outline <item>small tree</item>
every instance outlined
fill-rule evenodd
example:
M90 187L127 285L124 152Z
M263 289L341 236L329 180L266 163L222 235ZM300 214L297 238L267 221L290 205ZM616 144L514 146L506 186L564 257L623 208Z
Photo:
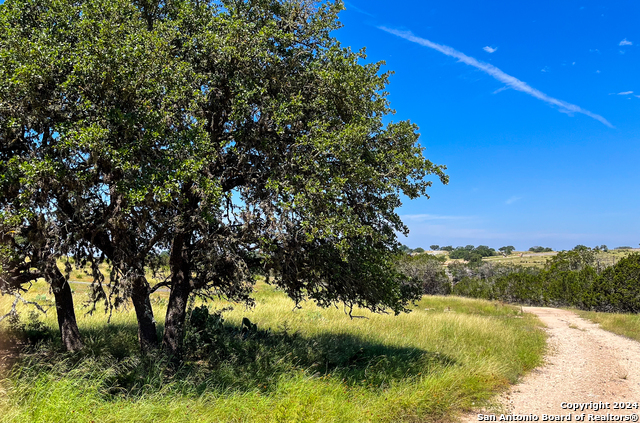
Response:
M429 247L432 251L436 251L440 250L440 246L438 245L432 245Z
M515 247L513 246L504 246L499 248L499 251L503 252L506 255L511 255L511 254L515 249Z

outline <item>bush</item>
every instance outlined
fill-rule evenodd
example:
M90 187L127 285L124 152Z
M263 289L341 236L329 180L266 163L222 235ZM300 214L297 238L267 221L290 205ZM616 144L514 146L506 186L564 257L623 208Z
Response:
M442 265L445 258L435 256L428 254L423 254L415 256L402 256L398 263L398 270L408 278L422 285L423 294L432 295L448 295L451 291L451 284Z
M191 310L188 314L185 331L184 344L184 351L188 357L202 357L207 356L216 361L223 359L226 355L225 336L224 320L222 316L222 310L217 310L211 314L207 306L202 305Z
M548 247L535 246L530 248L529 249L528 251L537 253L546 252L552 252L553 250L552 248Z
M463 296L533 305L570 306L582 309L609 312L640 313L640 254L636 253L627 256L614 265L606 268L601 273L599 266L594 266L595 252L587 247L579 246L570 251L562 252L548 261L545 270L515 266L493 265L488 262L476 267L457 263L449 266L448 271L453 281L452 293Z
M557 267L553 266L542 274L544 285L547 293L548 303L555 306L571 306L579 308L589 308L591 301L590 299L594 283L598 277L596 270L592 267L587 265L576 269L567 269L561 270Z
M640 254L634 253L622 259L614 265L605 269L595 282L588 302L589 307L599 311L633 313L640 313Z
M13 314L8 317L8 325L6 335L14 342L18 342L27 343L33 345L37 344L42 341L51 340L53 337L51 330L41 321L39 312L31 309L28 314L26 322L22 321L18 314Z

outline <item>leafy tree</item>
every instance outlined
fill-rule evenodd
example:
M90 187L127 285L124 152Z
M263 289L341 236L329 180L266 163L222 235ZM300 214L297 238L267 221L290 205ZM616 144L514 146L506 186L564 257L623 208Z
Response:
M495 249L489 247L484 245L479 245L481 246L476 247L473 251L477 252L481 257L489 257L495 255L496 255L496 253Z
M444 169L423 158L416 126L406 121L383 125L383 117L391 113L385 91L389 73L380 73L381 63L361 64L366 54L341 47L329 33L338 27L339 3L314 5L301 0L233 1L128 1L16 0L4 5L1 13L0 124L1 189L21 194L2 198L2 226L21 234L33 219L43 218L53 230L42 232L43 239L59 241L55 257L70 256L95 268L104 257L112 262L111 293L106 295L99 272L94 272L94 299L106 299L109 309L130 296L137 313L141 348L153 348L157 342L148 293L162 285L170 288L162 346L172 355L180 352L188 300L193 294L214 295L251 304L253 277L257 272L277 276L268 281L279 286L298 303L308 297L324 307L338 302L377 311L404 312L409 301L418 298L422 290L395 269L396 233L408 232L396 212L402 193L411 199L426 194L428 173L447 183ZM161 251L169 251L169 274L153 288L145 278L145 268L161 268ZM3 240L3 245L19 267L28 261L17 253L16 243Z
M7 2L2 9L3 66L0 71L0 104L4 115L0 125L4 171L1 182L4 189L15 189L19 196L5 196L2 226L21 234L31 221L47 219L49 223L38 227L41 237L56 246L54 259L66 254L73 256L75 263L90 263L94 271L93 299L107 299L109 309L131 297L138 317L140 344L144 349L158 344L145 273L151 255L159 246L173 218L167 203L176 175L189 164L180 165L175 154L178 144L187 143L184 111L192 99L193 86L185 83L185 68L172 52L171 44L176 38L167 25L149 25L147 9L126 1L77 3L69 1L49 2L36 0ZM103 277L96 267L103 257L110 259L113 270L110 278L111 296L102 287Z
M569 251L560 251L558 254L547 260L546 266L547 270L556 271L571 271L580 270L584 268L593 266L596 261L596 256L595 251L587 247L582 248L575 248Z
M450 246L446 246L441 248L442 251L446 251L450 252L454 250L454 247Z
M425 252L425 250L421 247L419 247L413 250L413 251L417 253L421 253L420 254Z
M499 248L499 251L503 252L506 255L510 255L515 249L515 247L513 246L504 246Z
M453 250L450 254L450 258L455 259L463 259L471 262L475 264L479 264L482 260L483 257L487 257L495 255L495 250L487 246L481 245L477 247L473 247L472 245L468 245L465 247L458 247Z
M432 251L436 251L440 250L440 246L438 245L432 245L429 247Z
M536 253L547 252L552 252L553 250L552 248L548 247L535 246L528 249L530 250L528 251Z
M409 254L410 253L413 251L411 248L403 244L400 244L399 249L401 252Z

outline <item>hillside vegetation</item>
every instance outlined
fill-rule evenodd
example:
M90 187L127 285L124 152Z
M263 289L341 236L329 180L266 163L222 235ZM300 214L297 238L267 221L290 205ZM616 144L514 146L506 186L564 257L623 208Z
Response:
M453 261L442 255L421 254L417 255L404 255L398 258L398 267L405 275L422 283L424 294L453 294L468 297L539 306L568 306L584 310L605 312L638 313L640 309L640 253L627 251L607 252L578 245L573 250L554 253L546 257L544 265L528 266L507 261L487 260Z

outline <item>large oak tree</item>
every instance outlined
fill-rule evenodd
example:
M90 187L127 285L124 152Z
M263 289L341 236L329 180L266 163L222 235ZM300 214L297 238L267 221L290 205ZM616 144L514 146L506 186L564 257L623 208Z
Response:
M189 297L200 292L250 303L255 273L263 273L297 302L309 298L324 306L339 303L381 311L401 312L421 291L394 270L393 255L398 249L396 234L408 231L396 213L402 193L411 199L426 194L428 174L435 174L446 184L444 169L423 158L415 125L405 121L383 124L383 118L391 113L385 91L389 73L380 73L381 63L364 64L365 54L342 47L332 36L341 4L318 4L301 0L141 1L110 0L74 1L14 0L0 6L0 138L3 242L8 270L37 273L13 254L19 245L11 240L40 215L52 230L43 232L43 239L57 238L51 257L69 255L95 263L105 256L112 264L111 292L133 299L138 318L141 346L148 349L157 343L145 272L159 252L170 251L169 276L159 284L171 288L162 343L169 354L179 354ZM100 292L100 275L96 274L96 292Z

